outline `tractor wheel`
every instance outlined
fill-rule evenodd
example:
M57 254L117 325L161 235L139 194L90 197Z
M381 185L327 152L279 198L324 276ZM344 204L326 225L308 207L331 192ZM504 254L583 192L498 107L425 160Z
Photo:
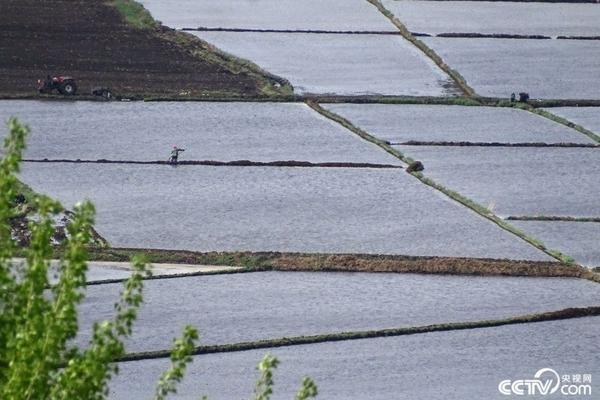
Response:
M74 81L65 81L60 85L59 90L61 94L66 95L75 95L77 90L77 87Z

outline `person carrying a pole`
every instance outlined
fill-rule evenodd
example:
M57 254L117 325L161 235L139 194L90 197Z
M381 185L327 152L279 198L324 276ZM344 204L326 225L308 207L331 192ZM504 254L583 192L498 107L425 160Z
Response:
M185 149L181 148L176 147L178 146L173 146L173 149L170 156L169 161L172 164L176 164L178 163L178 159L179 153L185 151Z

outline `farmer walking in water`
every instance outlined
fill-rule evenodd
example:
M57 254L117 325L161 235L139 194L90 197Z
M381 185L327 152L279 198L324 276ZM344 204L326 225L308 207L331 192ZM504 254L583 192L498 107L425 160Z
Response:
M171 151L171 155L169 161L172 164L176 164L178 163L178 159L179 153L185 151L185 149L181 148L176 147L178 146L173 146L173 150Z

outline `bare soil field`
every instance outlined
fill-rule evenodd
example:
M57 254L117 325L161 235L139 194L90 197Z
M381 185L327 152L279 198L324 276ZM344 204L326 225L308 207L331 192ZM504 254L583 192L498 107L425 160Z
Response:
M126 24L117 9L104 0L3 0L0 15L0 88L0 95L20 95L35 94L37 79L44 78L46 74L69 75L77 78L80 94L89 94L93 86L109 87L118 94L174 94L187 93L195 95L206 93L219 93L239 95L255 95L271 83L268 78L254 76L250 73L230 70L225 64L199 58L193 52L210 51L201 48L203 44L189 35L174 32L164 27L153 29L138 29Z

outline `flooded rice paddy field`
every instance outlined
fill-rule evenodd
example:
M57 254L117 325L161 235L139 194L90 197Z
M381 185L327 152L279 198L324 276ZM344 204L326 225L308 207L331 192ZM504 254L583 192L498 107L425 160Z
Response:
M268 71L288 79L294 87L296 93L355 95L365 94L438 96L457 92L447 76L430 60L401 36L375 35L300 34L237 32L195 32L194 34L227 52L252 61Z
M598 185L600 173L600 152L593 148L506 148L470 147L396 146L402 153L424 163L426 175L441 184L491 209L495 213L502 216L517 215L537 215L586 217L600 215L600 203L598 199Z
M428 37L421 39L440 55L450 67L458 71L479 95L508 98L512 92L528 92L532 98L553 99L594 99L600 97L600 76L597 72L600 53L600 41L505 39L439 38Z
M140 2L150 11L155 18L161 21L166 25L175 28L195 28L200 27L221 28L301 30L357 31L361 30L378 31L395 29L388 19L379 13L376 8L363 0L304 0L300 1L292 0L226 0L212 1L178 0L176 5L162 0L141 0Z
M87 197L97 205L97 230L115 247L156 248L208 251L262 251L390 254L555 260L399 169L232 167L41 163L24 163L21 178L35 190L58 198L68 207ZM222 344L283 337L502 318L566 308L598 305L600 296L597 284L577 279L350 273L260 272L145 281L145 301L127 351L167 349L186 324L198 326L204 344ZM265 103L109 103L0 101L0 119L17 114L33 127L27 158L101 159L146 161L165 160L173 144L186 148L181 160L343 162L401 164L397 159L301 104ZM498 384L503 379L526 379L542 368L551 367L563 374L600 374L599 317L270 349L283 362L277 371L275 399L290 398L305 374L317 380L321 399L499 399ZM453 96L459 91L430 59L398 35L223 32L195 32L197 36L290 81L298 94ZM600 216L597 188L600 164L598 149L396 146L399 150L425 164L425 175L491 209L496 215ZM528 91L532 98L599 98L600 82L597 71L600 41L423 38L481 95L508 98L512 92ZM453 141L523 143L593 143L589 138L567 127L520 110L505 108L418 105L328 104L324 106L381 139L392 141ZM368 2L359 0L251 0L211 2L143 0L155 17L173 28L196 27L291 30L394 30L393 25ZM551 35L599 35L597 8L589 4L533 4L477 2L414 2L382 0L411 30L430 33L461 32ZM196 356L176 398L245 398L252 392L256 364L268 350ZM599 223L510 221L512 225L589 267L600 265ZM149 399L157 379L170 362L163 360L120 363L121 374L111 383L111 398ZM91 285L79 310L83 331L76 341L87 344L93 322L111 318L121 284ZM549 110L599 133L600 123L595 108L558 108ZM121 264L91 263L88 280L126 278L130 272ZM161 266L155 274L182 272L186 268Z
M497 319L574 307L584 307L600 303L600 287L595 283L580 279L550 278L474 277L379 273L256 272L230 275L217 275L146 281L144 285L144 303L136 322L133 336L126 346L128 351L144 351L170 348L172 338L179 335L187 323L200 328L203 344L222 344L294 336L415 326L452 322ZM122 288L122 284L106 284L88 287L86 299L79 308L82 333L77 341L84 345L90 340L92 323L111 317L114 312L114 304Z
M545 110L569 120L599 135L600 135L600 107L557 107L555 108L549 108Z
M407 336L349 341L270 349L271 353L282 361L275 373L275 391L273 399L289 399L296 391L303 376L308 375L316 381L321 399L419 399L460 400L473 398L488 399L501 399L506 397L497 390L499 382L506 379L531 379L538 369L551 367L561 374L600 374L600 332L597 328L600 317L558 321L449 332L440 332ZM254 381L259 377L255 367L267 350L255 350L241 352L195 356L174 399L196 399L204 393L212 399L233 399L246 398L252 393ZM120 374L110 382L110 398L146 399L152 395L155 382L163 371L169 367L169 359L119 363ZM593 394L598 390L598 382L592 380Z
M227 167L123 165L55 164L26 163L22 169L22 179L36 190L59 199L68 207L84 198L92 199L98 209L97 229L113 246L196 250L321 252L461 256L544 260L550 257L423 184L401 170L322 168Z
M600 223L594 222L541 221L511 221L509 222L528 234L541 240L549 247L560 251L574 258L577 263L590 267L600 267Z
M554 259L399 169L170 166L25 162L20 177L35 190L56 197L68 207L87 197L97 205L97 229L114 247L157 248L206 251L260 251L391 254L549 260ZM369 273L259 272L144 281L144 302L126 351L166 350L188 323L199 328L203 344L223 344L284 337L505 318L566 308L599 305L599 285L586 280L559 278L492 277ZM175 398L238 399L250 396L256 376L255 365L268 350L283 362L276 372L274 399L291 398L305 374L316 380L323 399L503 399L497 388L502 379L529 379L541 368L550 367L562 374L600 374L599 317L568 320L196 356ZM0 101L0 120L17 114L33 128L26 157L36 159L97 159L147 161L166 160L173 145L186 148L181 160L339 162L401 164L399 160L301 104L233 102L155 103ZM430 59L399 35L221 32L194 32L195 35L290 81L298 94L453 96L460 94L455 85ZM425 176L491 209L496 215L600 216L598 197L599 155L597 149L397 146L400 151L425 163ZM600 79L597 73L600 41L423 38L451 68L455 68L480 95L508 98L512 92L528 91L532 98L600 99ZM588 136L523 110L504 108L424 105L325 104L328 108L379 138L393 142L422 141L526 143L592 143ZM374 7L363 0L224 0L216 2L142 0L155 17L171 27L249 29L355 31L397 29ZM410 30L429 33L460 32L559 35L599 35L600 8L590 4L557 4L481 2L421 2L382 0ZM512 225L588 267L600 266L600 223L509 221ZM120 363L120 374L111 382L110 398L146 399L152 396L156 380L169 365L169 359ZM76 341L85 347L94 322L111 318L122 284L90 285L79 312L82 330ZM595 108L552 108L553 112L600 134L600 119ZM87 280L125 279L131 272L121 263L91 263ZM186 266L155 267L155 275L188 271Z
M594 4L565 4L498 2L480 1L475 2L467 1L448 1L444 2L383 0L383 4L412 31L432 34L447 33L516 34L520 35L569 36L589 36L600 35L600 7Z
M5 120L12 115L20 116L32 128L25 157L35 159L100 159L145 161L168 160L173 144L186 149L181 155L181 160L207 160L230 161L238 160L269 161L295 160L317 162L349 162L399 164L398 160L376 146L361 139L348 130L316 113L303 103L258 103L164 102L148 103L142 102L124 103L17 101L0 101L0 120ZM7 133L3 129L0 138Z
M573 129L526 111L510 108L461 106L429 105L363 104L325 104L324 107L350 120L353 124L382 139L392 142L423 141L523 143L595 143L593 140Z

